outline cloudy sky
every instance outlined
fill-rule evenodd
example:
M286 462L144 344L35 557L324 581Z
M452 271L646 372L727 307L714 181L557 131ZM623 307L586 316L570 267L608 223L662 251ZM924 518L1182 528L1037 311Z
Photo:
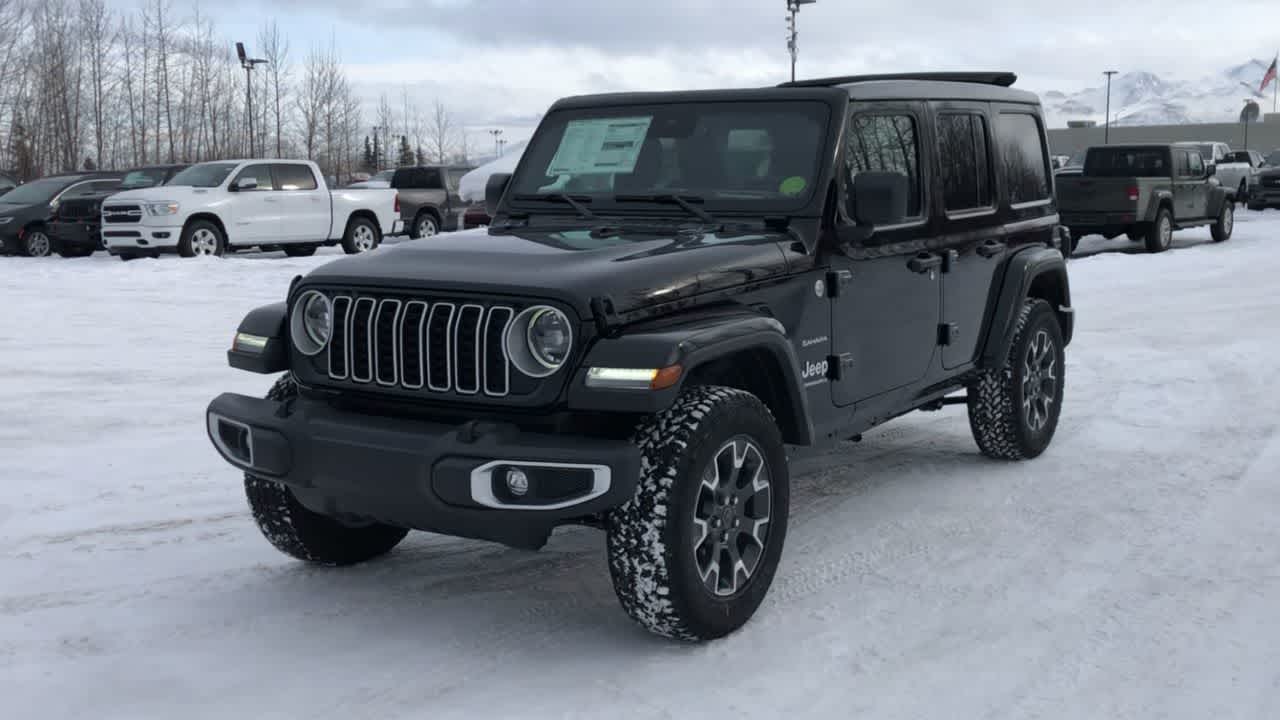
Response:
M397 99L404 88L424 106L437 96L476 127L499 123L515 134L559 96L586 92L773 84L787 78L785 0L259 0L204 1L202 7L229 39L252 38L261 23L275 17L291 40L295 56L333 36L351 75L371 103L384 90ZM1019 86L1034 90L1078 90L1099 84L1102 69L1141 70L1195 79L1256 58L1272 58L1280 46L1280 3L1275 0L1162 0L989 0L980 4L953 0L908 0L896 3L859 0L820 0L800 11L800 76L944 69L1008 69L1020 74Z

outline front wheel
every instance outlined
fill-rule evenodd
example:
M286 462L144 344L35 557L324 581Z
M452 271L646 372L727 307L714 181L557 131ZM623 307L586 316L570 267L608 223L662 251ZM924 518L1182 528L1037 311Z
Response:
M1234 204L1228 201L1224 201L1219 217L1211 227L1211 236L1214 242L1223 242L1231 238L1234 226Z
M367 252L376 248L380 242L380 231L374 223L366 218L354 218L349 223L342 242L343 250L348 254L357 254Z
M26 232L23 238L23 253L29 257L47 257L51 255L53 251L53 244L48 234L43 230L39 228L35 228Z
M982 454L995 459L1018 460L1037 457L1047 448L1056 430L1063 400L1065 355L1061 329L1050 303L1040 299L1028 299L1020 310L1011 346L1003 367L983 371L968 387L968 411L972 434Z
M745 624L758 608L773 581L785 538L789 505L789 475L780 430L766 406L753 394L725 387L704 386L685 391L669 409L642 422L635 436L642 453L641 474L635 496L606 517L609 566L615 591L626 613L646 629L664 636L686 640L707 640L725 636Z
M221 257L224 253L227 246L222 232L217 225L205 220L198 220L186 226L183 230L178 243L178 252L180 256L185 258L198 257Z
M263 535L277 550L297 559L323 565L341 566L364 562L389 552L407 535L407 529L376 523L353 526L344 524L330 517L316 513L302 505L287 486L247 474L244 480L247 499L254 519ZM276 382L267 395L270 400L284 401L296 396L297 386L287 377Z

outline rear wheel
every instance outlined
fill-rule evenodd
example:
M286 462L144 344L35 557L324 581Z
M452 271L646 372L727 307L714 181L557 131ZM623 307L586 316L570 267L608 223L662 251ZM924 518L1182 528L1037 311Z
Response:
M407 529L376 523L353 526L344 524L333 518L313 512L301 504L287 486L245 474L246 496L256 523L267 540L280 551L294 558L318 564L339 566L360 563L390 552L407 534ZM283 401L296 396L297 386L286 377L278 381L267 394L268 399Z
M1223 242L1231 238L1234 226L1234 203L1224 201L1219 217L1211 227L1211 236L1214 242Z
M1158 212L1155 220L1148 230L1145 240L1147 250L1152 253L1164 252L1172 246L1172 236L1173 228L1171 215L1168 209L1161 208Z
M1248 200L1248 188L1246 180L1242 179L1233 201L1243 204L1246 204Z
M606 516L609 565L615 591L624 609L639 624L654 633L683 640L709 640L729 634L747 622L759 606L772 583L784 544L789 504L789 477L781 435L769 410L755 395L731 388L704 386L685 391L671 408L648 419L637 429L636 440L642 452L641 475L635 497Z
M412 237L415 239L420 238L431 237L439 234L439 224L436 218L430 213L423 212L415 219Z
M366 218L357 217L349 221L341 246L347 254L357 254L374 250L379 244L381 239L379 230L375 224Z
M1059 419L1064 391L1064 371L1065 358L1061 329L1049 303L1040 299L1027 299L1020 311L1011 345L1003 367L985 370L968 387L968 410L972 434L982 453L990 458L1012 460L1029 459L1040 455L1052 440Z

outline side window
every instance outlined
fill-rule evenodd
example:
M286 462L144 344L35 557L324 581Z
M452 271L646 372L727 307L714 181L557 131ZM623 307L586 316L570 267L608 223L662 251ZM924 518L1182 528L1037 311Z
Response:
M277 164L273 166L277 189L285 191L308 190L314 190L318 187L314 175L309 167L301 164Z
M853 117L846 143L846 164L849 180L864 172L885 172L901 174L907 177L911 193L907 203L907 218L917 218L921 216L923 207L916 121L912 116L904 114L861 114Z
M270 164L257 164L245 167L235 178L230 185L234 186L242 180L249 178L255 178L257 181L257 191L267 191L275 189L272 176Z
M1023 113L1007 113L1001 115L999 121L999 132L1001 151L1001 168L1011 205L1016 205L1046 200L1050 198L1047 154L1039 122L1035 116Z
M444 189L444 184L441 175L441 170L433 168L426 168L421 170L420 181L420 187L424 189L433 190L440 190Z
M1203 160L1198 152L1190 152L1188 155L1189 164L1188 169L1188 177L1201 177L1204 173L1204 167Z
M975 113L946 113L938 116L940 170L945 210L949 212L988 208L992 206L989 154L985 116Z
M1174 167L1174 174L1178 177L1186 177L1189 173L1189 153L1184 150L1179 150L1175 152Z
M63 197L68 198L88 196L111 190L119 185L119 180L101 180L99 181L91 181L79 183L70 187L64 192Z

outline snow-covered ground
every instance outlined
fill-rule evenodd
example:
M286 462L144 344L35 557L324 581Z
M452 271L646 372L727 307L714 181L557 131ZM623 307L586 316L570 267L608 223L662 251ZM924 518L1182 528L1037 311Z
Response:
M1280 718L1280 420L1275 379L1280 368L1280 214L1242 214L1231 242L1209 245L1207 229L1177 234L1175 250L1160 256L1111 252L1071 261L1078 330L1068 353L1066 406L1056 441L1044 457L1025 464L990 463L976 454L962 410L909 416L849 444L797 462L791 530L776 584L753 623L727 640L693 648L648 636L628 621L611 594L601 535L586 529L562 530L540 554L416 533L384 560L348 570L313 569L280 556L259 535L245 509L239 477L215 455L203 433L203 408L218 391L264 392L270 379L230 370L223 354L244 311L281 297L291 276L332 258L237 257L223 261L0 260L0 716L7 718L589 718L804 717L835 718L1196 718ZM1128 242L1090 238L1082 250L1128 249Z

